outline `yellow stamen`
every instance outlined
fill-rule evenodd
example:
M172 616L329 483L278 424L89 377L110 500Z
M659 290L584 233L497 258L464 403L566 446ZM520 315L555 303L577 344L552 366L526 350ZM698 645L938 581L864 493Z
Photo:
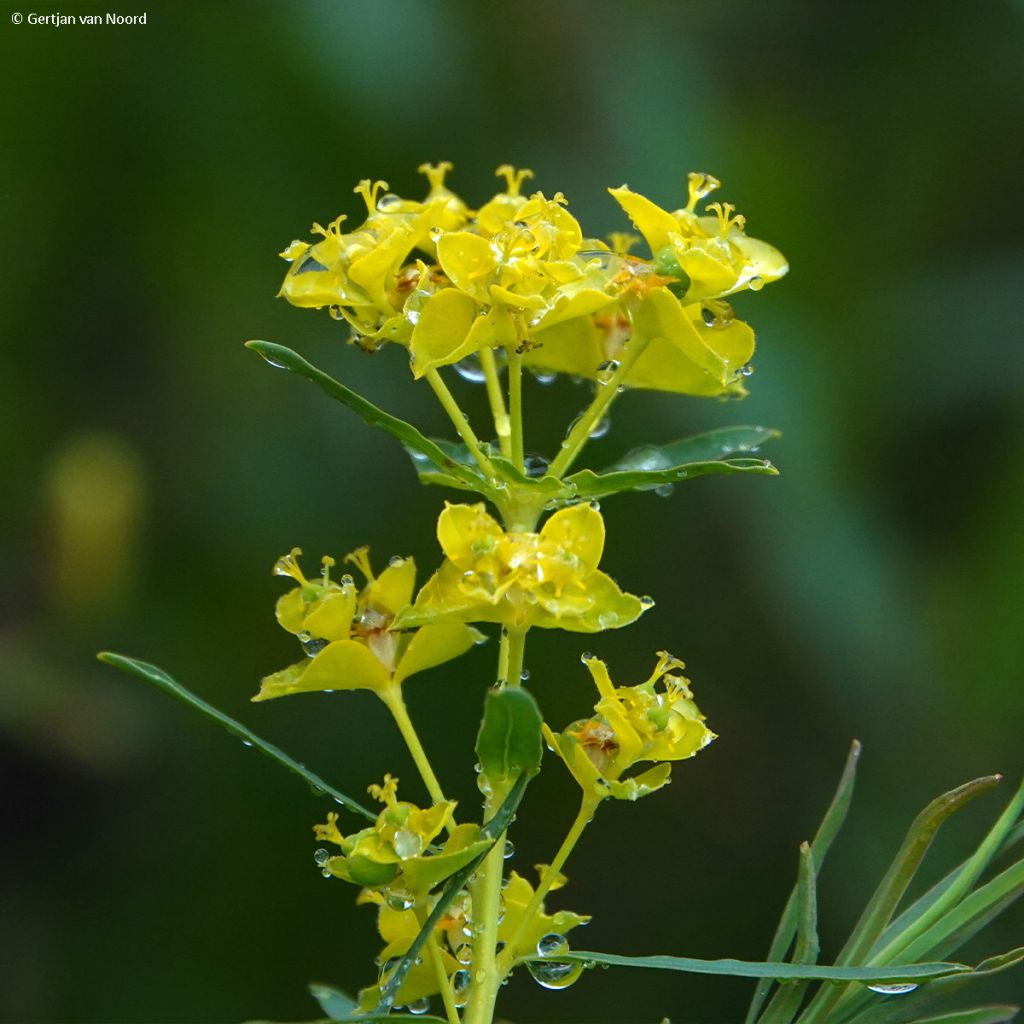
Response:
M613 232L608 236L610 246L613 251L621 255L626 255L641 241L640 236L627 232Z
M344 561L355 565L366 578L368 582L373 582L375 578L369 559L369 546L363 546L345 556Z
M387 191L390 186L386 181L382 180L371 181L371 179L362 179L353 191L362 196L366 205L368 214L372 215L376 212L378 194L383 191Z
M278 575L288 576L294 579L303 586L308 583L297 561L297 557L302 555L302 548L294 547L288 554L280 557L273 566L273 574Z
M428 163L421 164L418 168L419 173L424 174L428 179L430 186L431 192L436 192L443 189L446 174L453 169L453 164L448 161L443 161L435 165Z
M529 169L516 169L512 164L503 164L496 169L495 176L506 178L506 193L511 196L519 196L522 185L525 180L534 178L534 172Z
M341 224L347 219L347 215L341 214L328 224L327 228L325 228L317 222L312 225L311 232L327 237L331 235L341 236Z
M689 200L686 208L688 212L693 212L697 202L721 186L721 182L709 174L701 172L690 172L688 176L688 184Z
M392 808L397 802L396 796L399 779L389 774L385 774L382 785L372 784L367 789L368 794L374 799Z
M745 217L739 214L734 215L735 207L732 203L716 203L708 204L706 209L715 213L719 222L719 234L724 239L733 227L742 232L745 226Z
M321 560L322 564L321 574L324 582L327 585L330 581L330 568L336 565L336 561L332 556L324 555Z

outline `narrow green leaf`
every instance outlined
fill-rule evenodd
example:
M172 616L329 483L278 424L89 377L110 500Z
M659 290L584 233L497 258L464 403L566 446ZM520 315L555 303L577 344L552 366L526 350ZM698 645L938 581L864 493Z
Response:
M313 789L329 795L339 804L371 821L376 821L377 815L340 791L272 744L262 739L246 727L192 693L161 669L154 665L112 652L101 652L97 657L102 662L155 685L219 724L230 733L240 738L244 744L257 750L305 780Z
M577 500L593 500L623 492L651 490L707 475L724 475L742 473L751 473L759 475L778 475L778 471L769 461L756 459L735 459L737 460L694 462L657 470L641 470L598 473L588 469L580 471L566 478L565 483L573 487Z
M974 853L955 874L949 885L937 894L936 898L885 943L870 959L888 963L898 956L966 895L994 857L999 852L1024 808L1024 784L1022 784L1009 804Z
M817 922L816 870L810 847L806 842L801 844L797 892L797 939L792 960L794 964L806 965L816 963L819 951ZM761 1019L764 1024L789 1024L797 1012L810 982L801 981L779 987Z
M705 960L664 955L642 956L631 956L572 950L557 955L558 960L568 960L590 964L665 970L700 974L754 978L855 982L870 984L921 982L930 979L962 974L971 970L969 966L957 963L941 962L867 967L835 966L743 961L732 959Z
M739 454L757 452L762 445L780 437L781 433L777 430L760 426L730 426L687 437L661 446L645 446L633 450L603 472L646 470L676 466L688 463L723 460Z
M309 992L319 1004L321 1009L333 1020L340 1020L355 1015L357 1008L357 1002L345 993L331 986L319 983L311 983L308 987Z
M918 1018L909 1024L1002 1024L1015 1018L1020 1008L1010 1005L993 1005L969 1010L955 1011L951 1013L925 1018Z
M485 697L484 713L476 743L476 753L484 774L495 780L508 780L524 772L531 776L539 770L542 756L541 713L533 696L521 687L506 687L499 690L490 690Z
M485 849L470 863L450 877L415 939L394 969L382 990L376 1011L381 1013L389 1011L393 1005L395 997L420 952L437 924L454 898L476 871L494 845L503 835L511 821L522 799L529 781L529 774L523 773L511 788L508 795L492 817L481 829L481 837L489 841Z
M998 784L1000 776L989 776L974 780L936 798L920 813L912 824L897 854L861 916L850 937L837 958L837 964L864 963L868 953L888 925L897 906L918 869L939 828L946 819L977 796ZM828 1013L848 992L842 987L828 987L820 990L800 1019L801 1024L813 1024L830 1019Z
M441 450L447 459L463 467L465 473L455 474L448 468L442 468L420 451L404 445L407 453L410 457L421 483L449 487L461 490L489 494L491 489L489 483L480 472L475 461L464 444L445 439L432 438L428 439ZM471 475L476 482L471 484L465 474Z
M816 873L820 871L828 851L845 820L853 797L857 766L862 748L858 740L853 740L836 791L811 844L811 853ZM796 931L797 915L797 888L793 887L782 914L767 956L767 961L781 961L788 952ZM744 1024L751 1024L756 1020L772 984L771 978L767 978L758 982Z
M442 449L412 425L380 409L354 391L310 363L292 349L270 342L255 340L246 342L246 347L256 352L272 365L290 370L319 386L326 394L350 408L368 424L382 429L399 440L407 449L418 452L440 469L462 480L472 489L478 489L479 476L468 472L465 468L447 457Z

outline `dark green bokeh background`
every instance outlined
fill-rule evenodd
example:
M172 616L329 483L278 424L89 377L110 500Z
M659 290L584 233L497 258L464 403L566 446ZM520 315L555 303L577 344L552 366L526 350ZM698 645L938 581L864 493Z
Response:
M273 299L285 266L274 254L311 223L361 208L350 188L366 175L418 194L418 162L453 159L455 187L477 203L493 190L492 168L507 160L536 168L536 187L565 191L590 233L625 227L604 187L623 183L677 206L690 168L719 175L755 235L774 241L792 261L790 278L736 305L760 332L751 398L728 404L637 393L619 400L611 435L591 448L598 466L634 446L720 425L755 421L781 427L780 478L702 479L667 500L643 494L605 502L611 573L659 605L630 629L585 641L626 680L640 678L662 646L684 656L719 741L648 802L605 807L570 865L572 884L555 902L596 915L577 943L603 950L760 958L795 870L797 843L812 832L854 734L866 745L857 804L821 881L825 954L834 953L919 806L976 773L1021 773L1024 436L1022 333L1022 10L1019 4L603 3L286 2L4 3L0 27L0 172L7 270L1 278L4 535L0 556L0 830L0 1011L5 1021L226 1021L314 1017L307 980L357 987L372 979L373 915L313 868L311 827L330 805L183 708L92 661L103 646L152 660L355 794L390 769L419 786L381 707L361 693L248 705L259 676L294 659L294 642L274 625L272 561L294 544L339 555L361 543L437 565L433 523L444 494L420 489L402 452L300 380L271 370L241 345L253 336L288 343L429 433L446 427L426 388L412 386L401 350L368 357L344 345L338 324ZM566 993L545 993L520 976L503 993L511 1020L734 1022L750 988L728 980L595 971ZM471 743L494 643L412 685L409 698L442 779L467 805L474 802ZM577 637L550 633L530 639L531 685L554 724L580 716L592 699ZM531 789L514 835L520 871L552 855L576 795L554 761ZM568 381L546 389L529 382L529 448L550 450L587 395ZM962 856L1009 795L1011 780L939 837L933 876ZM7 11L149 13L145 28L13 26ZM980 955L1022 944L1019 907L968 952ZM1024 990L1020 971L989 987L992 998ZM456 381L479 423L484 396Z

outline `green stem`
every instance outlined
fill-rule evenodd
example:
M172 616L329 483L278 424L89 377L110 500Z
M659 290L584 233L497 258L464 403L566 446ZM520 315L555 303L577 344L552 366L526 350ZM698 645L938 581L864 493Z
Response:
M505 833L498 839L484 861L471 887L471 896L474 929L471 974L471 987L465 1013L465 1024L491 1024L500 981L496 953L499 914L504 866ZM501 804L506 794L496 788L486 801L485 819L490 817Z
M507 352L509 383L509 412L511 432L510 440L512 461L520 471L524 471L524 450L522 404L522 356L518 351L510 348Z
M394 686L380 692L380 698L390 710L432 800L435 804L446 802L445 797L409 715L399 686ZM454 823L450 819L446 828L451 833L454 829Z
M488 347L479 351L479 356L485 379L487 394L502 455L507 458L512 458L512 451L510 434L511 430L510 421L500 383L499 375L493 350Z
M463 441L482 470L489 479L493 479L496 474L493 466L483 451L480 443L461 408L454 398L436 369L431 369L424 374Z
M519 926L509 939L499 961L499 973L503 979L511 969L518 945L527 929L532 923L550 889L587 826L593 818L597 808L601 801L599 797L584 793L580 809L562 844L542 877L534 894L521 917Z
M441 952L436 934L432 934L427 944L428 953L445 1009L449 1024L460 1024L460 1016L454 1000L451 984L446 972ZM421 926L426 920L426 913L420 922Z
M551 464L550 473L560 477L567 472L586 444L592 431L617 395L620 387L629 372L650 341L647 337L634 337L622 350L618 366L607 382L599 383L594 399L578 420L563 443L560 453Z
M505 666L505 679L508 686L515 687L520 686L523 669L525 642L527 630L519 630L509 629L506 634L508 651Z

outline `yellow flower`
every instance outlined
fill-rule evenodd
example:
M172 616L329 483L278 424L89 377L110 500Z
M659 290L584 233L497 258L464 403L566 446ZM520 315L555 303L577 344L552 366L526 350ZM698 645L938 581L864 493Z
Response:
M352 233L342 233L343 214L324 228L315 223L312 230L323 238L314 244L295 241L280 254L292 263L279 294L294 305L304 307L329 307L333 315L346 318L360 334L382 335L385 340L407 340L412 326L397 316L411 288L410 280L399 272L415 247L435 255L433 234L459 228L469 215L464 202L444 186L444 177L451 164L423 165L419 168L428 178L431 188L424 202L408 200L387 192L387 182L363 180L354 189L364 200L368 214L363 224Z
M733 204L708 204L713 216L695 213L696 204L721 184L713 176L692 172L689 176L689 200L686 208L670 213L625 186L609 190L648 243L658 272L677 279L681 298L686 303L723 297L743 289L759 290L767 283L781 278L788 270L788 264L782 254L770 244L744 234L745 218L736 214Z
M375 824L348 837L342 836L337 826L338 813L330 812L326 824L314 826L315 838L339 846L341 853L332 857L318 850L317 861L325 875L332 875L361 886L381 891L392 905L404 909L468 863L486 848L488 842L480 837L480 827L474 823L455 826L441 849L431 849L431 843L449 823L456 805L454 801L439 802L426 810L396 799L398 779L386 774L383 784L369 786L370 794L385 805Z
M509 960L536 955L539 941L546 935L565 936L571 929L588 923L592 918L588 915L580 915L568 910L560 910L552 914L545 913L543 901L537 912L525 927L514 948L506 953ZM534 887L517 873L512 870L503 889L505 914L498 931L498 940L506 943L512 940L522 926L523 916L535 892ZM553 885L552 889L560 888L565 881L564 876L559 876L559 884Z
M412 601L416 569L412 559L395 558L379 576L374 576L365 546L346 557L366 576L367 584L359 591L349 574L336 581L329 577L335 560L325 556L320 580L307 580L297 562L298 548L276 562L274 573L292 577L299 585L277 600L276 616L282 627L299 638L308 658L263 679L260 691L252 700L261 701L295 693L344 689L369 689L381 695L391 691L411 675L455 658L484 638L474 629L455 621L433 623L411 633L394 628L396 615Z
M503 165L497 173L507 178L507 190L486 203L464 230L445 232L437 241L438 265L453 287L439 291L415 313L416 324L410 342L414 372L419 377L431 369L457 361L484 348L500 346L529 349L532 332L594 312L615 302L615 295L607 290L610 276L600 262L580 255L584 242L581 226L566 208L566 198L559 192L550 200L539 191L528 198L520 194L521 184L532 172Z
M695 703L687 679L676 673L685 666L666 652L661 652L653 673L644 683L631 687L614 687L604 662L588 654L582 657L600 693L594 717L574 723L557 735L545 724L543 728L548 744L561 757L585 793L600 800L607 796L635 801L668 783L672 761L690 758L715 739ZM622 779L624 773L640 762L657 762L656 766L636 776Z
M555 512L538 533L506 532L482 505L447 504L438 521L437 536L447 560L419 592L415 604L398 617L398 626L445 622L453 619L469 622L499 622L511 628L560 628L577 632L592 632L624 626L634 621L653 602L622 592L614 581L597 568L603 551L605 535L603 520L597 508L583 503Z

